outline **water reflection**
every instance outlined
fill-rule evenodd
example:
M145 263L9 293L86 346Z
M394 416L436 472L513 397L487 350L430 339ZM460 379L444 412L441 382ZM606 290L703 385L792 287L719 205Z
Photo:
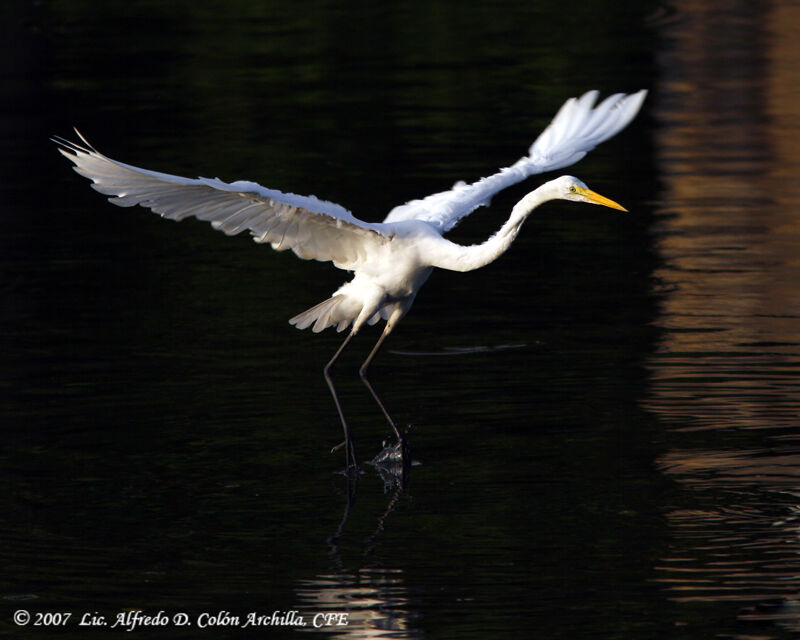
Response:
M377 518L374 531L364 540L359 569L347 570L339 547L356 502L359 478L348 474L346 478L346 499L342 518L334 534L328 539L329 555L334 571L320 574L312 579L299 581L295 590L300 603L297 609L311 620L324 620L325 614L346 614L346 624L329 624L316 629L330 633L332 637L349 638L401 637L408 638L423 637L414 631L411 624L414 614L409 606L409 598L402 569L379 566L374 557L376 543L385 529L387 520L397 505L407 485L409 468L408 464L396 464L394 448L387 447L373 463L387 490L394 486L384 510Z
M737 603L738 624L771 619L792 630L800 629L797 594L800 589L800 499L800 439L796 433L800 408L800 227L797 223L800 195L794 177L800 172L800 152L797 102L800 6L776 6L762 13L743 6L693 1L681 3L682 17L667 27L657 117L662 123L659 148L665 194L656 232L664 264L658 272L664 295L659 325L664 334L660 349L649 361L652 388L646 404L670 427L671 449L657 463L685 491L666 512L673 534L673 545L658 564L658 579L672 598L683 603Z
M662 469L692 491L699 504L693 508L677 508L668 514L675 536L672 549L658 567L659 579L672 598L681 602L733 601L739 604L739 619L772 620L800 632L800 612L797 608L797 595L800 587L800 456L795 450L771 453L760 448L735 452L709 451L674 451L661 460Z
M401 569L381 568L364 568L352 573L342 573L322 574L311 580L301 582L296 590L302 604L300 610L310 612L307 616L311 618L318 613L347 613L347 626L324 626L320 630L329 632L333 638L373 638L388 637L421 638L422 634L414 631L412 627L413 615L409 608L409 597Z

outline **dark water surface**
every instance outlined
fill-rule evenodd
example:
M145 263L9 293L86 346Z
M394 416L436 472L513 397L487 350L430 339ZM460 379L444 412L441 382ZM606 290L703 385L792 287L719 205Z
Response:
M241 629L249 614L264 615L347 613L348 626L319 629L324 637L467 638L791 638L800 632L800 157L798 9L791 3L764 4L757 13L730 3L575 3L404 3L396 5L325 3L64 2L6 3L3 14L0 139L2 230L0 457L0 633L12 637L106 637L119 613L164 611L168 626L136 630L146 637L287 637L299 633L290 625ZM435 273L373 367L373 383L409 437L415 464L405 491L386 483L371 468L354 484L339 474L345 457L328 452L342 434L320 370L343 336L295 331L285 320L330 295L347 274L189 221L176 225L143 210L112 207L59 157L48 137L78 128L101 150L123 161L173 173L243 179L339 202L367 220L380 220L393 205L487 174L518 159L565 98L592 88L611 91L651 90L644 111L628 130L567 171L631 209L629 216L565 203L551 203L530 220L510 252L489 267L469 274ZM338 369L339 390L363 459L375 455L390 432L355 373L379 332L362 334ZM454 240L474 243L494 231L535 179L502 194L456 229ZM32 626L43 612L71 612L64 629ZM104 616L107 626L78 627L82 615ZM13 621L21 609L35 616L24 628ZM185 612L192 628L174 623Z

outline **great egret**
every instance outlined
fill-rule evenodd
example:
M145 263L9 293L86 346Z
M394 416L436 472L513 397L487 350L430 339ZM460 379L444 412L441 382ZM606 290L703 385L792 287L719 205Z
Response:
M462 247L442 237L464 217L480 206L488 205L493 194L530 176L571 165L600 143L622 130L637 114L647 93L643 90L631 95L613 94L596 106L597 90L566 101L547 128L530 147L529 154L511 166L469 185L459 181L452 189L395 207L381 223L363 222L341 206L315 198L271 190L249 181L226 182L205 178L191 179L143 169L112 160L95 149L76 129L82 143L54 137L61 153L75 164L74 170L93 181L92 187L120 206L141 205L173 221L193 216L232 236L247 229L258 243L269 242L276 251L290 249L301 258L332 262L338 268L353 272L355 276L324 301L288 320L299 329L311 328L314 333L333 326L339 333L350 326L350 332L323 370L340 418L345 438L347 468L357 467L353 440L331 378L331 367L363 325L385 320L385 328L358 372L400 441L404 438L366 377L367 369L389 333L409 309L434 267L466 272L490 264L510 247L527 217L543 202L560 199L598 204L625 211L622 206L592 191L579 179L566 175L546 183L523 197L513 208L507 221L484 243Z

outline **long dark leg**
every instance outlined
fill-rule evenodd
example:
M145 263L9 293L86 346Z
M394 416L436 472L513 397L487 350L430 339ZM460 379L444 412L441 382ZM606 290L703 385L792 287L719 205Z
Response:
M359 374L362 381L370 392L397 436L398 440L404 440L396 425L366 376L367 369L380 348L385 339L391 331L391 327L388 323L386 328L382 334L366 359L359 369Z
M343 444L346 449L346 463L348 471L351 468L358 469L358 464L354 448L353 440L333 383L330 373L331 368L355 334L355 332L351 332L342 343L324 369L324 376L330 390L342 424L344 433L345 440Z

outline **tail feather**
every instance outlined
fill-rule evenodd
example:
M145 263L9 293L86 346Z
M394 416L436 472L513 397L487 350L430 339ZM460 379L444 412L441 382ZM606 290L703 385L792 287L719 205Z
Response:
M295 316L289 320L289 323L302 330L307 328L313 325L312 332L317 333L331 326L336 326L337 332L341 332L349 326L353 319L351 315L342 312L346 311L341 308L341 303L345 301L345 297L341 295L336 295Z

